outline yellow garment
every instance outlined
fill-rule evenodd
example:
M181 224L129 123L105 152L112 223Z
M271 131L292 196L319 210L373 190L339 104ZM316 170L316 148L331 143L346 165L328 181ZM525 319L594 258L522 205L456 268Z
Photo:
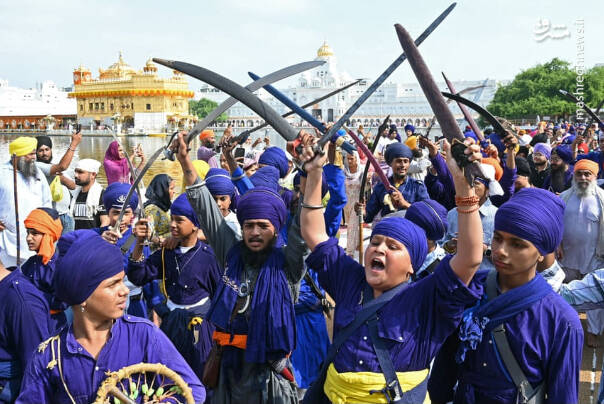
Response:
M191 330L193 326L197 325L202 324L203 320L201 317L196 316L192 318L188 324L187 328L190 330Z
M417 147L417 136L413 135L411 136L410 136L405 140L405 144L412 150L415 150Z
M197 173L201 180L204 180L210 168L209 164L203 160L193 160L192 163ZM183 175L182 188L182 193L186 192L186 182Z
M382 373L364 372L348 372L338 373L332 362L328 369L323 391L332 403L387 403L386 397L380 393L368 394L372 390L382 390L385 386L385 378ZM428 376L428 369L417 371L397 372L397 376L403 392L411 390L425 380ZM423 404L430 404L430 400L427 394Z
M9 144L9 152L11 156L14 154L16 154L18 158L29 154L36 150L37 144L37 140L33 137L27 137L23 136L16 139Z

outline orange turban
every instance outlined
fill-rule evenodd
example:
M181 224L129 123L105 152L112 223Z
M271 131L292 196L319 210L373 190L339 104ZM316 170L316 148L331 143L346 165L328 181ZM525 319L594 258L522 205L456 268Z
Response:
M489 157L485 158L482 158L481 162L485 164L487 164L492 165L495 169L495 178L498 182L500 180L503 174L503 170L500 164L496 159Z
M579 170L587 170L594 174L594 175L598 175L599 169L599 167L597 163L591 160L587 159L581 159L576 162L576 163L574 167L574 172L577 172Z
M214 131L209 129L205 129L207 130L203 130L199 136L200 141L201 140L204 140L210 137L214 136Z
M53 219L48 213L41 209L35 209L27 217L24 222L26 228L35 230L43 234L43 236L37 253L42 257L42 263L46 265L55 253L55 243L61 235L63 228L60 219Z

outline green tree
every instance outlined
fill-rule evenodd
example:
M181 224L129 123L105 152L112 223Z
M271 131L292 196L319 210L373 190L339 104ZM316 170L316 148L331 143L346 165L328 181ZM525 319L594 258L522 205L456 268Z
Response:
M572 92L577 91L577 73L571 68L569 62L555 58L548 62L535 66L519 73L509 85L499 87L492 101L487 107L494 115L513 119L548 115L554 117L567 117L575 114L577 107L574 103L562 97L557 90L562 89ZM604 98L604 67L595 67L585 72L583 92L586 104L593 107Z
M208 114L218 106L218 103L211 100L202 97L199 101L189 100L189 109L190 113L195 115L201 119L205 118ZM229 117L223 112L220 116L215 119L216 122L222 122L226 121Z

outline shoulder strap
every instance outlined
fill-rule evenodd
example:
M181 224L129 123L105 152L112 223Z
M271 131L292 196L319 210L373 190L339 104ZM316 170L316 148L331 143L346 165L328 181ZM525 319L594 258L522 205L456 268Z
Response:
M370 336L380 367L385 378L386 384L382 390L371 390L369 394L377 393L381 393L385 395L388 403L396 402L402 398L403 394L390 354L384 343L383 339L378 336L378 317L376 313L373 313L373 316L368 321L368 325Z
M507 370L518 390L519 403L529 403L529 399L535 395L536 390L532 387L521 368L510 347L506 334L504 324L502 323L493 329L491 333L495 342L495 348L499 353ZM497 297L497 270L491 270L487 276L486 287L488 299L491 300Z
M131 233L127 239L124 243L120 248L122 254L126 254L129 250L132 245L135 241L136 239L135 235Z

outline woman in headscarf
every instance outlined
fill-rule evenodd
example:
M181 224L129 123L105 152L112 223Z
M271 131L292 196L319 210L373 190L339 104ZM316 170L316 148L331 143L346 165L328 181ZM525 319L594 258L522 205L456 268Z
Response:
M577 314L549 285L537 271L537 266L549 254L555 251L562 239L563 229L564 201L548 191L535 188L527 188L521 190L499 208L495 217L495 228L491 246L493 263L496 269L489 272L486 278L486 294L477 305L466 311L459 330L459 342L456 350L449 350L449 358L438 357L433 372L447 377L437 380L430 380L430 394L433 402L440 403L451 401L455 403L510 403L541 402L574 404L578 402L578 397L583 341L583 330ZM519 371L508 365L510 356L514 359ZM457 380L457 390L451 393Z
M324 367L316 383L306 395L308 402L378 402L423 403L426 397L428 369L432 360L449 334L457 328L465 307L475 302L483 289L472 280L483 256L482 233L477 198L454 159L450 157L447 162L455 183L457 202L461 212L459 227L459 253L442 260L433 275L408 285L411 275L421 267L427 254L426 232L411 222L399 217L386 217L375 226L362 265L346 255L336 239L327 236L320 206L321 170L326 157L316 155L311 147L306 147L302 157L308 173L300 223L303 237L312 252L306 263L319 273L319 281L336 303L334 323L334 343L327 356ZM466 150L472 162L481 158L478 146L469 146ZM446 155L451 157L450 146L445 144ZM370 311L371 307L380 308L379 314Z
M152 251L157 250L165 238L170 235L170 219L169 212L175 192L175 182L168 174L158 174L152 180L145 193L147 200L144 204L144 216L152 219L153 235L151 239L151 247Z
M136 285L143 285L156 280L162 280L164 285L162 291L167 304L153 307L162 318L161 328L171 340L196 373L201 379L205 362L211 348L214 328L209 322L204 321L209 305L221 275L212 249L205 243L198 240L197 234L200 226L197 218L187 199L186 194L182 194L172 202L170 227L172 236L178 241L177 247L172 249L164 247L145 259L143 253L143 243L148 231L145 225L137 226L135 231L137 239L133 252L128 263L128 278Z
M105 377L106 372L116 371L126 366L141 363L162 363L180 375L190 387L196 402L203 402L205 398L205 388L166 336L148 320L123 314L129 289L123 284L124 274L122 256L119 248L106 242L95 232L88 230L79 230L67 234L58 241L59 252L53 284L57 297L71 306L75 315L72 326L63 328L58 334L41 343L25 370L22 387L17 403L89 403L94 401L99 387Z
M361 181L365 166L361 164L358 152L354 151L351 153L343 152L343 157L345 180L347 203L344 208L344 216L347 227L347 235L346 254L352 257L358 247L359 219L354 209L355 203L359 201L359 197L361 190ZM369 173L367 178L370 178Z
M103 163L107 180L107 184L109 185L115 182L126 183L131 184L136 173L130 173L128 162L123 149L118 141L112 141L106 151ZM134 160L137 156L141 159L138 165L135 169L140 169L145 162L145 157L142 149L138 148L135 153L130 156L131 162L134 165Z
M54 291L52 284L58 252L56 251L55 244L61 235L62 231L62 225L57 211L51 208L39 208L32 211L24 221L25 227L27 231L27 240L29 251L35 251L36 255L32 256L22 265L21 270L43 294L49 304L52 329L51 331L58 330L68 321L64 312L69 306L63 302L57 300L54 296Z

